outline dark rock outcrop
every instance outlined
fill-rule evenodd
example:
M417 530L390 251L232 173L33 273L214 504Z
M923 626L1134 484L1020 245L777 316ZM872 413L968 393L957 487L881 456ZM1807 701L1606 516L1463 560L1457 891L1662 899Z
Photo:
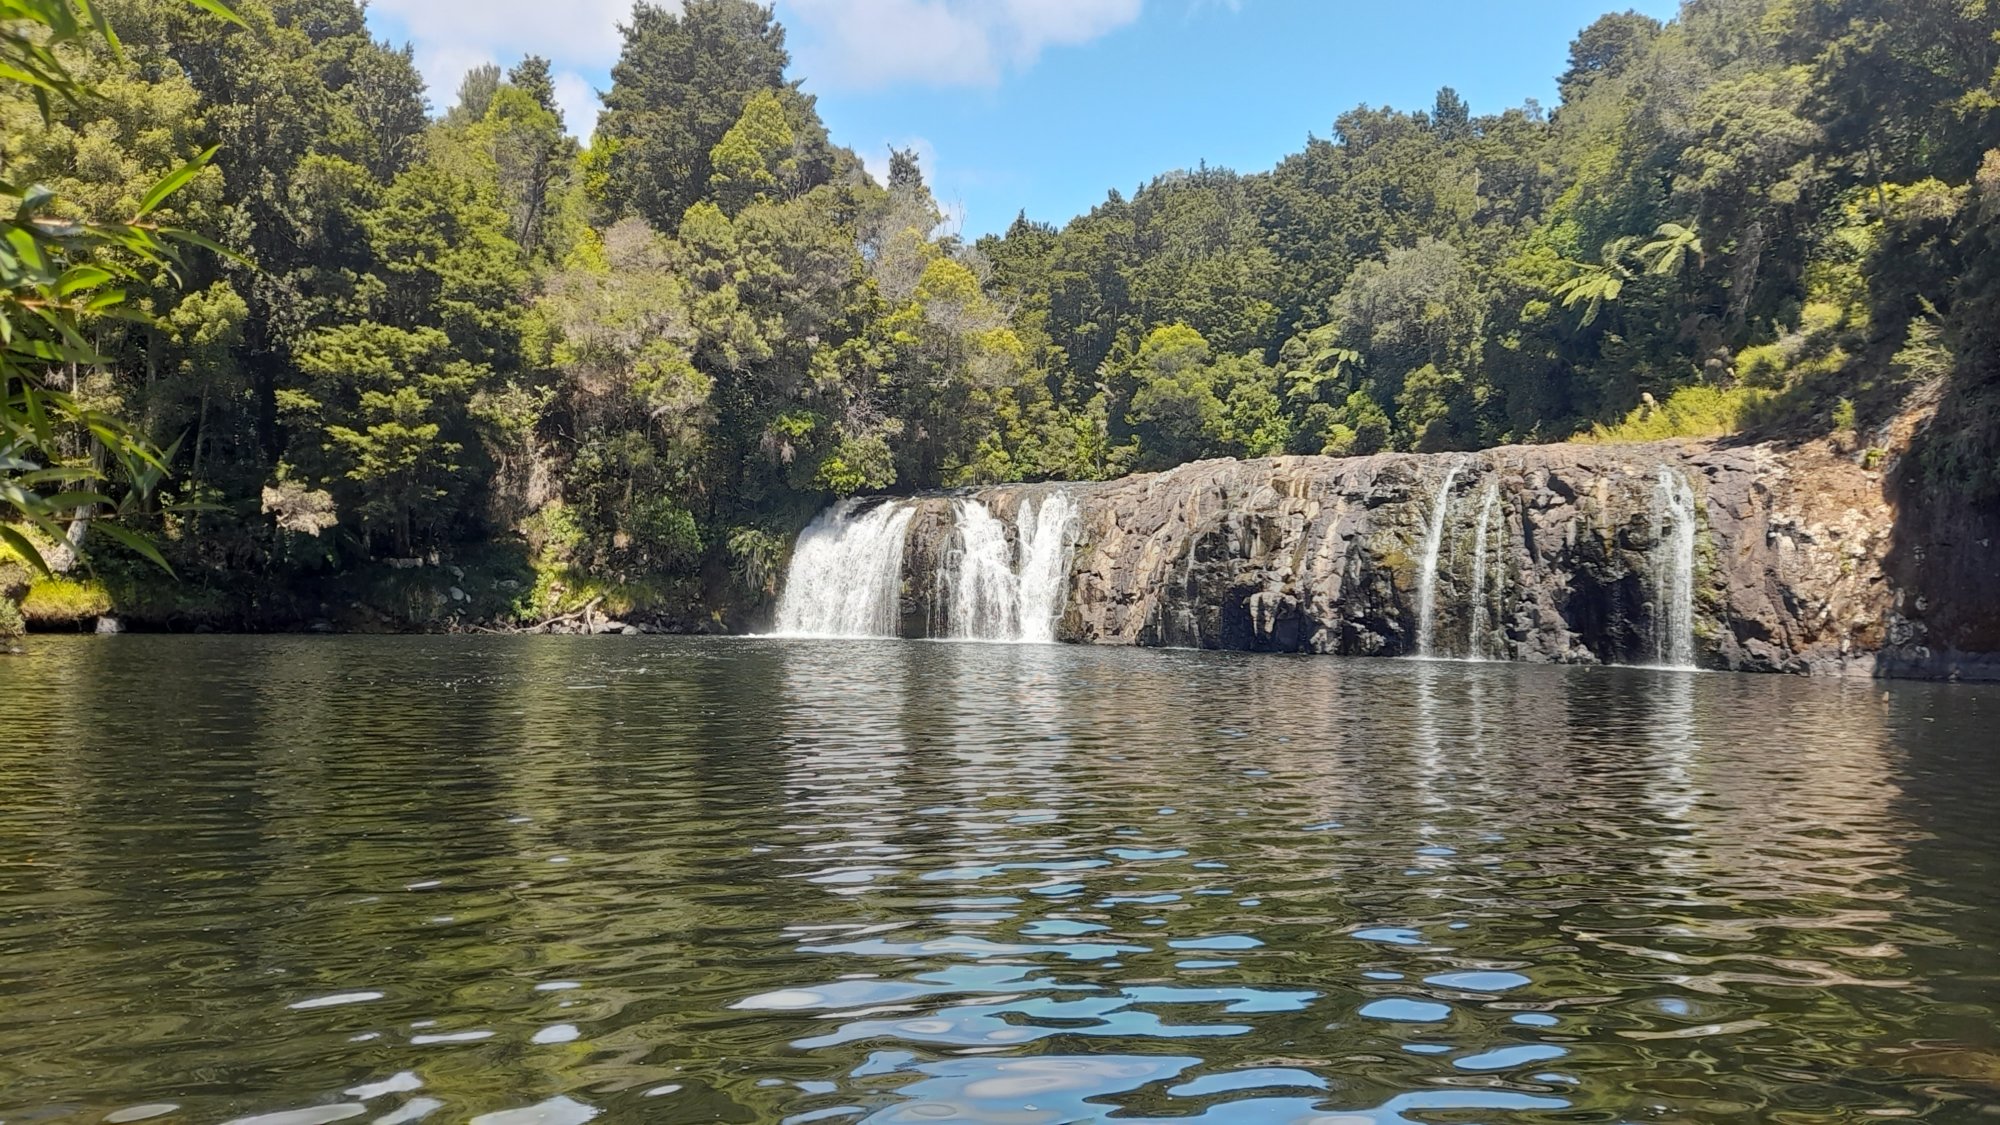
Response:
M1671 586L1663 569L1663 480L1685 483L1697 522L1691 600L1695 663L1709 668L1804 673L1978 675L1993 664L1932 651L1924 618L1928 603L1902 586L1887 567L1895 518L1880 472L1826 443L1789 447L1687 441L1623 446L1586 444L1502 448L1478 453L1200 462L1162 473L1096 484L1003 486L918 499L905 550L903 632L912 636L941 635L955 498L975 498L1003 518L1059 487L1077 498L1081 511L1061 638L1086 643L1393 656L1418 652L1425 550L1440 486L1451 478L1434 579L1432 654L1549 663L1657 663L1666 646Z

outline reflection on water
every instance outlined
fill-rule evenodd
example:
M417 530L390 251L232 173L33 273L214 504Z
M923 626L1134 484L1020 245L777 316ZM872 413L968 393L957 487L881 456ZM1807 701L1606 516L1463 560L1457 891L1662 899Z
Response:
M125 638L44 642L0 671L0 1121L463 1121L523 1125L592 1120L1440 1122L1979 1119L2000 1105L1999 692L1669 673L888 642Z

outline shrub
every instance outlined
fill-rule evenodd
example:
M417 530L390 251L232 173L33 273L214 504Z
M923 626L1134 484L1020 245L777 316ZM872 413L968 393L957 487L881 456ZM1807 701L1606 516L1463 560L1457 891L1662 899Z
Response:
M1710 438L1738 432L1751 422L1760 408L1768 404L1775 395L1768 389L1744 386L1726 389L1703 384L1684 387L1672 394L1665 403L1637 408L1615 426L1596 425L1589 433L1572 440L1594 443L1648 442L1676 438Z
M1785 382L1785 372L1790 359L1782 345L1774 343L1743 349L1736 357L1736 377L1746 386L1764 389L1780 388Z
M727 543L733 573L743 585L768 597L776 595L779 567L785 547L780 538L761 529L752 527L738 527L730 533Z

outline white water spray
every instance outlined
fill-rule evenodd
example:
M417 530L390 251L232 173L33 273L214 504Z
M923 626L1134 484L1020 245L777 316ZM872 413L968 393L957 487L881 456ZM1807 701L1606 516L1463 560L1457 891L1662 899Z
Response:
M1021 560L1019 570L1019 640L1029 643L1054 643L1058 624L1066 606L1078 511L1075 502L1066 492L1051 493L1037 509L1031 501L1024 501L1018 517Z
M1023 501L1012 529L978 498L953 500L951 541L925 585L939 595L947 635L954 639L1053 644L1067 597L1079 510L1072 496L1055 490L1039 503ZM892 637L900 634L906 539L920 506L910 502L847 500L826 511L805 530L796 546L776 614L776 634L788 636Z
M977 499L959 500L953 505L960 549L948 562L948 629L953 638L1020 643L1052 643L1066 602L1078 510L1072 497L1057 491L1037 505L1031 500L1023 501L1016 515L1013 544L1008 541L1006 525Z
M1451 491L1457 477L1464 467L1464 462L1460 461L1452 466L1445 476L1432 504L1418 584L1419 618L1417 653L1420 657L1432 656L1436 612L1435 600L1438 564L1448 520Z
M847 499L818 517L801 535L793 554L776 615L776 632L791 636L892 637L897 635L905 538L915 510L905 505L885 501L860 512L861 501Z
M1488 615L1491 610L1496 627L1499 619L1498 604L1489 606L1487 590L1489 579L1488 567L1489 527L1498 509L1499 485L1497 480L1488 480L1481 503L1474 543L1471 612L1472 621L1468 655L1475 660L1487 660ZM1500 583L1495 582L1493 587L1497 596L1500 592Z
M1697 515L1695 494L1684 475L1663 464L1658 470L1653 499L1654 516L1658 535L1653 557L1655 612L1655 656L1660 667L1689 668L1695 664L1694 613L1694 576L1696 560Z
M961 500L953 502L958 543L949 575L948 625L951 637L960 639L1007 640L1018 639L1019 589L1006 527L978 500Z

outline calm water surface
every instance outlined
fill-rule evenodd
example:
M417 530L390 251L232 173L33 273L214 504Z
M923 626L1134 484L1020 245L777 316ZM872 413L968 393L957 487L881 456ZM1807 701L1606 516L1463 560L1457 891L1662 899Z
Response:
M1969 1122L2000 1116L2000 693L1978 688L1654 673L944 644L600 639L124 638L38 639L29 657L0 661L0 1121L418 1121L524 1125L601 1121L1845 1122L1900 1117Z

